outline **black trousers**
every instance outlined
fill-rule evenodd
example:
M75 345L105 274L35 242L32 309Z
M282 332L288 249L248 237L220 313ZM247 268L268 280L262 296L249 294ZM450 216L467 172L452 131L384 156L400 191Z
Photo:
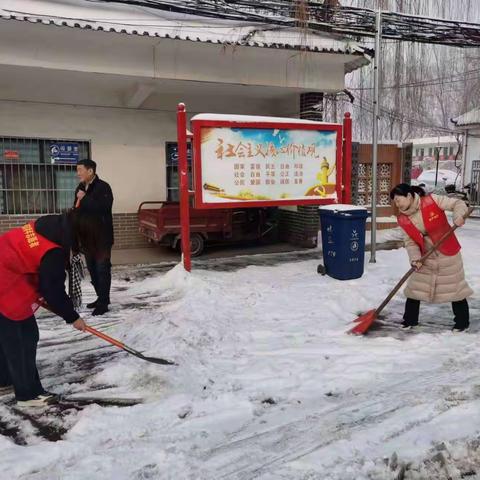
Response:
M86 256L87 267L91 278L91 282L97 295L99 304L106 305L110 304L111 273L111 248L94 257Z
M13 321L5 317L0 314L0 385L14 385L15 396L17 400L31 400L44 392L39 376L36 364L36 356L39 333L37 323L34 316L22 321Z
M467 328L469 325L469 308L467 300L463 299L464 300L452 302L452 309L455 317L454 318L455 326L459 328ZM407 324L412 325L418 324L420 304L420 301L409 298L407 298L405 306L405 312L403 318Z

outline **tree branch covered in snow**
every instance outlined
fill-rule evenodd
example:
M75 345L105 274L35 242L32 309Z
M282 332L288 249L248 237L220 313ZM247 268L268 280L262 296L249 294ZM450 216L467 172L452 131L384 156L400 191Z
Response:
M477 65L480 54L479 48L459 48L454 46L430 45L411 42L389 40L384 38L382 42L380 102L381 115L380 138L401 141L415 137L451 134L452 125L450 119L478 106L478 98L480 91L480 70ZM353 73L347 77L347 88L355 98L352 104L344 95L331 96L327 99L326 110L327 119L339 120L345 111L351 111L354 119L355 138L367 142L371 137L371 120L373 113L373 79L371 69L367 67ZM384 9L395 10L403 14L447 18L457 21L474 21L480 18L480 3L470 0L384 0L377 2L370 0L343 0L356 7L371 8L378 6ZM413 21L410 28L415 29L417 24ZM367 46L373 46L373 42L369 40Z

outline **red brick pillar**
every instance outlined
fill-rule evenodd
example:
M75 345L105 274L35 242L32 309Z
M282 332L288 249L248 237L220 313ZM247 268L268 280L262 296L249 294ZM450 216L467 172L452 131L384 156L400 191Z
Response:
M287 210L281 210L279 230L280 234L280 238L294 245L310 248L316 247L319 227L318 206L297 206L295 211L291 209ZM315 121L322 121L324 108L324 94L320 92L309 92L300 94L300 110L299 114L300 118Z

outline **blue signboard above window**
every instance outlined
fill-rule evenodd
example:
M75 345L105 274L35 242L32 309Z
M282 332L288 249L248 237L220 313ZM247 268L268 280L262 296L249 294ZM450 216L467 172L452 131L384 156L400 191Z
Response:
M57 142L50 144L50 156L52 164L76 164L79 160L79 144L74 142Z

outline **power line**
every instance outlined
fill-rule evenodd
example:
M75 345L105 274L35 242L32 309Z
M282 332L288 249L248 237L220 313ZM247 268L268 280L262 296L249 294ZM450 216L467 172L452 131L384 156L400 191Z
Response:
M420 128L425 129L452 134L452 130L442 127L436 126L418 121L409 119L405 117L399 115L394 112L381 108L381 112L380 117L383 117L384 120L388 118L402 122ZM352 106L352 107L369 113L373 115L373 107L369 108L362 105L350 103L347 99L340 99L340 101L347 104Z
M273 26L295 28L306 33L310 32L346 35L356 37L373 38L375 34L375 12L371 9L332 5L328 2L320 3L316 0L305 1L306 9L301 16L296 10L297 2L289 0L86 0L95 3L112 3L147 8L152 12L159 11L182 15L180 24L207 18L218 20L242 22L251 27L258 26L259 30ZM382 38L386 41L403 41L463 47L480 47L480 24L475 23L417 16L394 12L386 11L382 13ZM223 25L210 25L197 28L228 28ZM148 26L164 27L154 23ZM188 25L179 26L179 28L188 28ZM90 21L76 18L79 21ZM130 19L128 25L133 26ZM241 44L242 40L235 43Z
M306 8L301 19L295 10L297 3L290 0L141 0L94 0L98 3L117 3L150 8L180 14L221 19L264 23L281 26L299 27L308 30L361 37L375 37L375 10L355 7L337 6L312 0L305 2ZM463 47L480 47L480 25L476 23L418 16L395 12L385 11L382 15L382 37L386 39Z
M400 114L398 112L390 110L384 107L380 107L380 111L394 119L404 123L414 123L418 125L416 126L421 126L427 128L431 128L432 126L428 124L422 122L418 120L411 120L410 118ZM451 130L445 127L436 126L435 128L441 129L445 131L451 132ZM373 102L367 100L363 100L371 105L372 109L373 114Z
M479 69L475 69L456 74L449 77L440 77L427 80L396 85L382 86L381 89L391 89L406 88L415 87L432 86L441 85L460 82L472 80L480 80L480 76L475 77L471 78L464 78L473 74L480 73L480 67ZM353 91L368 90L372 90L372 87L355 87L348 89Z

